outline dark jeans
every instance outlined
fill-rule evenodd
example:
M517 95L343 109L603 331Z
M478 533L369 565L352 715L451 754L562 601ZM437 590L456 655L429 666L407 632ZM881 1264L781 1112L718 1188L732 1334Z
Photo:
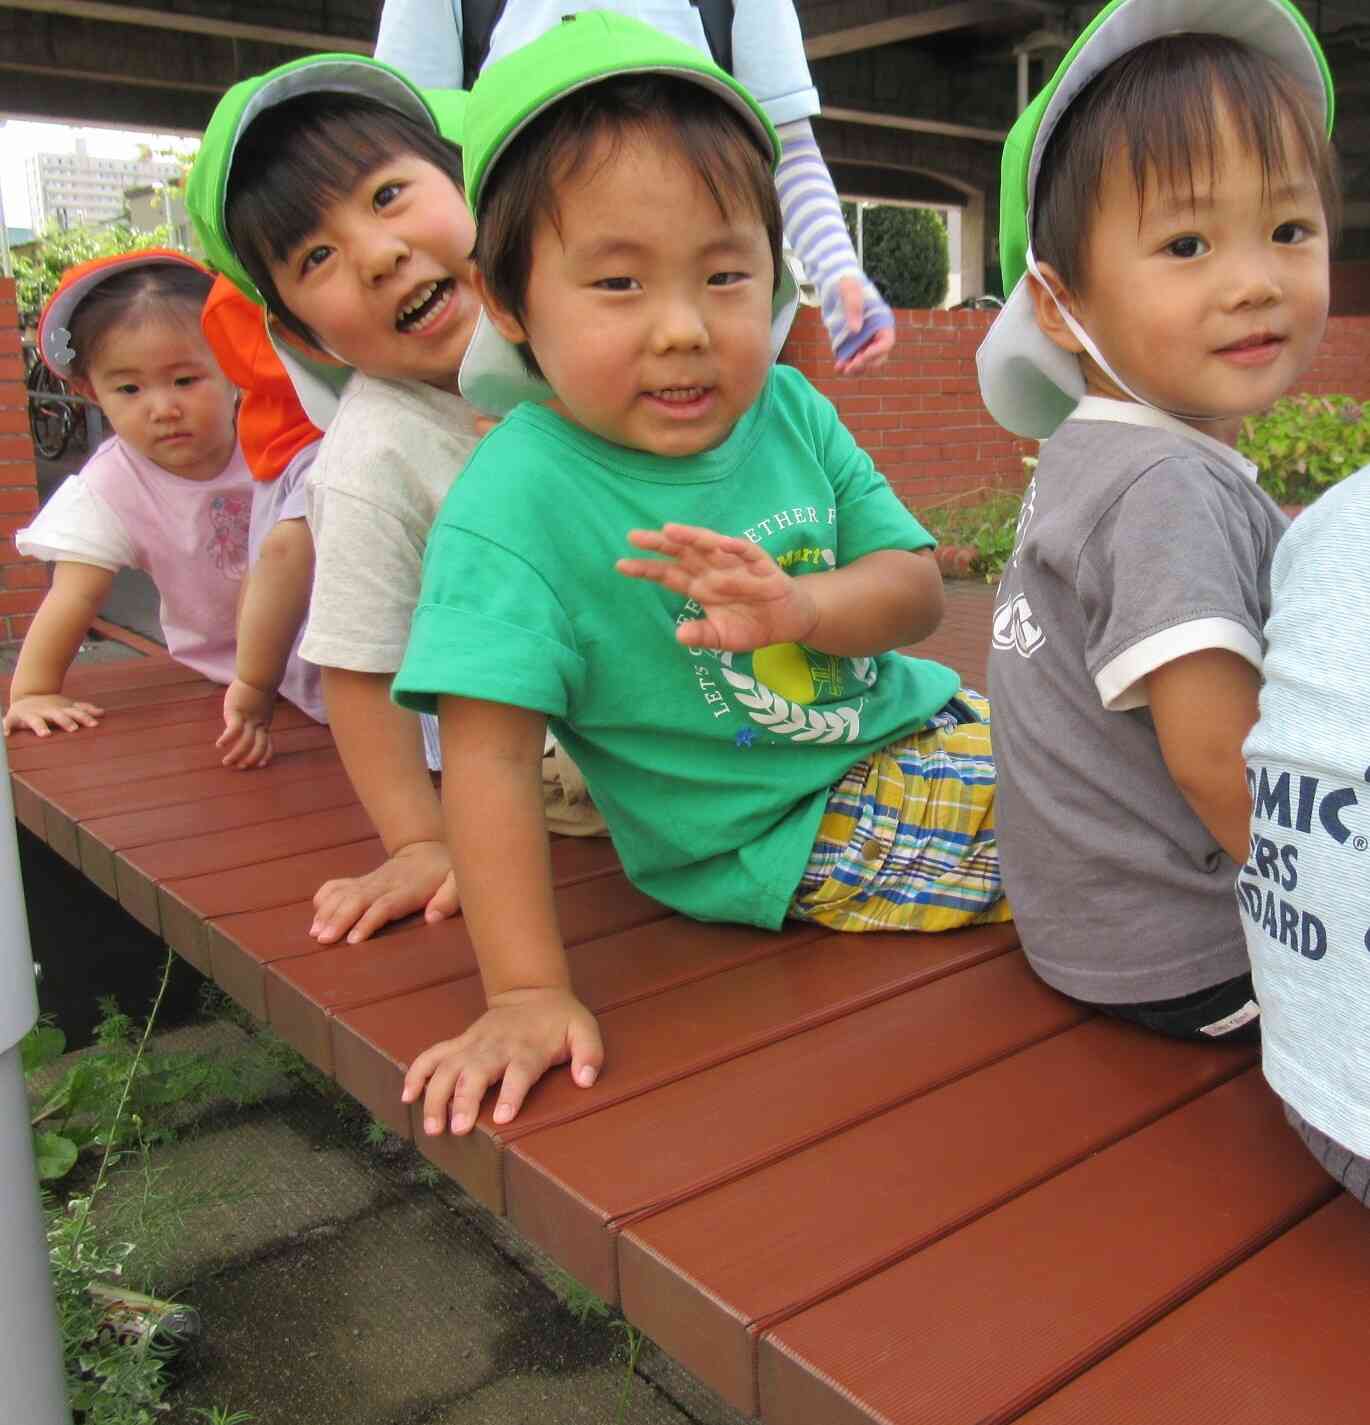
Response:
M1214 1027L1255 1000L1251 975L1247 973L1230 980L1179 998L1155 1002L1128 1004L1091 1004L1092 1008L1114 1017L1138 1024L1148 1029L1174 1038L1212 1042L1255 1044L1260 1043L1260 1021L1258 1013L1235 1027L1218 1032Z

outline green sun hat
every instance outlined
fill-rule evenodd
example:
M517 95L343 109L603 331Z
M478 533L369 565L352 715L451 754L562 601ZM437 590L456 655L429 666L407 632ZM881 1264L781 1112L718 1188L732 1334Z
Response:
M585 11L568 16L537 39L484 68L473 88L463 148L465 185L473 213L478 212L482 187L488 171L520 131L549 106L602 79L635 73L671 74L699 84L717 94L745 120L771 158L772 168L779 159L780 143L771 121L744 87L715 64L707 54L636 19L608 11Z
M1046 85L1016 121L1006 141L1001 164L1000 261L1007 300L976 355L981 394L994 420L1019 436L1045 439L1071 412L1085 391L1077 359L1051 342L1038 328L1027 286L1033 201L1042 155L1056 126L1083 89L1111 63L1140 45L1165 36L1186 33L1220 34L1243 42L1280 63L1317 104L1330 135L1335 105L1332 77L1315 34L1291 0L1112 0L1080 35Z
M233 248L227 229L225 207L234 154L241 138L255 118L278 104L308 93L345 93L370 98L389 107L460 146L468 95L461 90L421 90L391 66L357 54L330 53L307 56L236 84L226 92L215 109L186 184L186 206L208 261L257 305L266 305ZM311 421L322 430L327 427L352 368L340 363L326 364L310 358L272 331L271 338Z
M775 169L782 147L773 125L752 95L703 52L636 19L609 11L582 11L569 16L535 40L487 66L473 85L465 120L463 155L467 199L478 223L482 190L491 172L517 135L543 111L576 91L603 80L636 73L665 74L699 84L719 97L745 121ZM502 337L482 311L460 371L460 389L471 403L491 415L505 415L520 399L550 400L551 389L528 375L515 346ZM778 357L798 306L798 287L787 263L783 263L772 309L772 358Z

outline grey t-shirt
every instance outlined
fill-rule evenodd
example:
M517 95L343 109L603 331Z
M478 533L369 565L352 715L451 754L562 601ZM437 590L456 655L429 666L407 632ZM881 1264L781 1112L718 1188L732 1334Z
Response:
M1146 674L1184 655L1213 647L1231 649L1260 669L1273 552L1288 519L1254 482L1254 468L1227 447L1147 407L1087 397L1046 444L1024 503L1014 554L996 598L989 676L999 783L997 821L1004 882L1024 948L1040 977L1065 993L1098 1003L1135 1003L1184 996L1245 971L1247 957L1234 894L1236 868L1184 799L1167 771L1146 701Z

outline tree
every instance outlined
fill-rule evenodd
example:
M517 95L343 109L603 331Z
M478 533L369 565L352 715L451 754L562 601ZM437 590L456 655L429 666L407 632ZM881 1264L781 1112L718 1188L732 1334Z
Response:
M949 269L948 235L943 219L934 210L886 205L867 206L862 217L864 270L890 306L898 308L930 308L940 306L947 296ZM843 211L855 244L856 208L852 203L843 203Z
M18 309L23 316L34 319L55 290L63 272L70 266L96 258L154 247L175 246L170 230L164 226L145 233L135 232L123 223L107 227L74 226L63 231L50 223L38 241L33 256L15 255L14 262Z

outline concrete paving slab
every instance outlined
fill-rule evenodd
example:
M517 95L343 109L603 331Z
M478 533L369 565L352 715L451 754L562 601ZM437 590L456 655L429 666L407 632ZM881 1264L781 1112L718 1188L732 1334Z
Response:
M524 1276L435 1196L421 1189L353 1220L294 1242L289 1249L203 1279L178 1295L200 1309L206 1331L172 1400L179 1413L217 1402L253 1413L256 1425L419 1425L510 1425L514 1422L611 1421L624 1380L619 1333L573 1321L541 1285ZM682 1425L689 1420L653 1388L635 1381L625 1421Z
M176 1295L187 1285L242 1262L255 1260L317 1237L328 1237L356 1218L383 1208L395 1198L389 1179L363 1155L319 1135L318 1111L303 1111L300 1098L251 1110L231 1123L192 1134L157 1148L151 1160L158 1174L154 1189L159 1198L180 1199L192 1205L152 1263L134 1252L128 1268L140 1276L153 1269L161 1292ZM143 1191L144 1174L136 1167L115 1179L110 1196L116 1206L122 1194L137 1194Z
M505 1376L434 1416L424 1425L547 1425L609 1425L621 1419L625 1425L684 1425L691 1420L649 1382L636 1377L628 1382L623 1365L578 1373L559 1379L534 1375Z
M343 1095L317 1086L278 1065L260 1083L268 1097L256 1107L239 1108L227 1097L172 1112L180 1135L117 1174L97 1216L140 1244L126 1264L127 1283L197 1307L204 1335L174 1362L168 1425L203 1425L196 1409L217 1405L250 1412L254 1425L573 1425L743 1425L743 1418L648 1342L629 1378L623 1323L603 1317L577 1321L548 1286L558 1277L554 1264L445 1178L433 1182L431 1165L396 1137L368 1143L367 1117ZM256 1026L210 1018L155 1035L152 1050L261 1063L263 1040ZM137 1215L151 1198L153 1228L137 1230ZM47 1070L49 1083L75 1060L75 1053Z

